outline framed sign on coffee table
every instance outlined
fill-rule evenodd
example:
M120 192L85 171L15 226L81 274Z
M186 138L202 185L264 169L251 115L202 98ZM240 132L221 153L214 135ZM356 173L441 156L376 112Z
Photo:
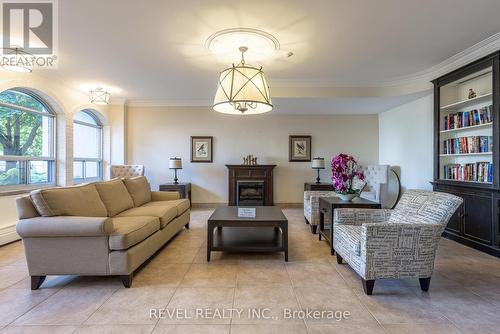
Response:
M191 162L204 162L213 163L213 136L191 136Z
M289 162L311 162L311 136L289 135Z

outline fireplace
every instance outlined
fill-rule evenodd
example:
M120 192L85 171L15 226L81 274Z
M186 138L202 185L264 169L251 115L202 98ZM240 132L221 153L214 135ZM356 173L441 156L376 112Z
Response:
M228 180L228 194L229 192L228 204L232 206L273 206L273 170L276 165L226 165L229 171Z
M237 180L237 206L264 206L265 185L264 181L258 180Z

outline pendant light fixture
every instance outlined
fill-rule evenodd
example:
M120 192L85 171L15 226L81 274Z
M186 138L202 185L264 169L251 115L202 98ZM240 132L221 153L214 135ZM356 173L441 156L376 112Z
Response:
M106 91L103 88L99 87L93 90L90 90L89 95L91 103L92 103L99 105L105 105L109 104L110 98L110 93Z
M32 61L33 56L29 53L24 51L23 49L18 47L13 47L15 48L5 49L3 56L2 67L7 70L14 72L23 73L28 73L32 72L33 68L33 59Z
M241 62L238 64L221 71L217 91L214 100L213 109L218 112L229 114L247 115L265 113L271 111L273 107L270 94L269 89L262 67L259 68L247 65L245 62L244 53L249 50L247 46L242 46L238 48L241 53Z

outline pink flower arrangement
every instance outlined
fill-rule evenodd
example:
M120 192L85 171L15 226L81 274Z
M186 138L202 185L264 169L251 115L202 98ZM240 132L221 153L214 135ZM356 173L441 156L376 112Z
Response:
M361 189L353 189L353 181L356 177L360 180L364 180L364 175L358 166L357 162L352 156L342 153L332 158L331 164L332 170L332 181L334 189L337 193L346 194L357 194Z

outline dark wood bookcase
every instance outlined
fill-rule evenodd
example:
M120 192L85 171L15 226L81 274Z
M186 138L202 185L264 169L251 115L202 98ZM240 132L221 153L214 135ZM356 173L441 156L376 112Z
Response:
M443 234L443 236L500 258L500 196L499 157L500 119L499 104L500 100L499 69L500 53L498 51L432 81L434 85L434 178L432 182L434 190L451 193L462 197L464 202L451 219ZM490 122L486 117L478 122L474 121L474 114L484 113L485 108L489 108ZM478 151L474 144L483 141L483 149ZM476 97L469 98L469 88L476 92ZM450 125L450 117L454 120ZM491 168L486 164L492 164Z

